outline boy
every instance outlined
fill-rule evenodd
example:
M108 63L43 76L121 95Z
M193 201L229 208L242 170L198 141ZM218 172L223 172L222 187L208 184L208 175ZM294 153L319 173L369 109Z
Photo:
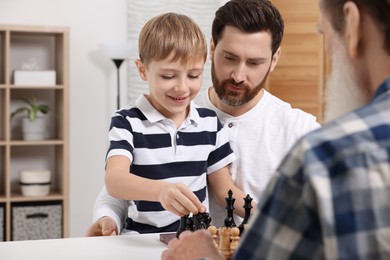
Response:
M148 84L150 94L141 96L137 99L135 108L119 110L112 119L109 134L110 144L107 155L105 179L108 193L114 197L132 201L129 211L125 229L141 233L168 232L176 231L179 226L179 217L191 213L195 214L205 212L208 205L206 177L213 187L218 187L218 191L214 191L218 202L223 205L228 190L231 189L237 198L242 198L246 195L234 186L227 166L235 159L229 144L228 136L212 110L196 107L192 101L198 93L201 87L204 64L207 56L207 45L202 31L189 17L173 13L167 13L155 17L146 23L141 32L139 40L139 58L136 63L139 74ZM243 202L239 201L236 212L242 216L244 215Z

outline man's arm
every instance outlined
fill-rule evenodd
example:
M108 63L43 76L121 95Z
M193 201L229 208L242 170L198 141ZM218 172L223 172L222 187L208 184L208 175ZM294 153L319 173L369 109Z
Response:
M309 182L298 182L305 178L297 178L301 175L301 171L293 175L296 178L277 172L269 182L263 198L252 216L236 251L234 259L290 259L294 258L311 259L323 259L323 245L321 225L318 213L316 195ZM286 164L285 169L292 164Z
M127 201L115 198L109 195L107 191L105 186L103 186L95 201L94 207L93 218L93 223L86 232L86 236L102 236L115 235L120 234L124 222L126 218L128 209L131 204Z

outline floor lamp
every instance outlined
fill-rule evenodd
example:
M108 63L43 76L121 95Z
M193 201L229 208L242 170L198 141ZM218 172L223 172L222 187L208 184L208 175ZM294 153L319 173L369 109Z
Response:
M123 63L123 61L129 58L132 53L133 49L130 44L101 44L100 47L107 57L111 59L115 65L115 66L117 70L117 108L119 111L120 107L120 68Z

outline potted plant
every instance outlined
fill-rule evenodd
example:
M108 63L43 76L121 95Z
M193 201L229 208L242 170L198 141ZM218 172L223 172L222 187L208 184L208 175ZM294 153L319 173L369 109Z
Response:
M48 136L48 129L47 118L41 115L46 115L50 110L48 105L44 104L38 103L36 97L29 99L23 98L19 99L26 104L24 107L20 107L11 114L11 118L18 114L24 113L27 115L22 120L22 129L24 140L45 140Z

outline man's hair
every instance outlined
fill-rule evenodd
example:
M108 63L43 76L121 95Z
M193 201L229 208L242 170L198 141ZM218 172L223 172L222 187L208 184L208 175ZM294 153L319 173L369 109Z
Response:
M215 47L222 36L225 26L233 26L246 33L253 33L266 31L271 33L272 37L272 53L274 54L278 49L280 47L283 36L284 28L284 21L277 8L268 0L231 0L217 10L212 26L212 37Z
M357 5L360 10L365 12L372 17L372 18L383 32L385 40L384 41L384 49L390 54L390 0L321 0L321 6L328 16L329 16L333 29L341 34L344 30L344 22L343 7L345 3L349 1L353 2Z
M141 30L138 43L139 55L140 60L147 65L152 61L160 61L175 53L171 61L175 61L179 60L184 63L191 62L195 62L202 58L206 62L207 54L207 43L204 34L197 24L190 18L188 16L175 13L165 13L154 17L145 24Z

